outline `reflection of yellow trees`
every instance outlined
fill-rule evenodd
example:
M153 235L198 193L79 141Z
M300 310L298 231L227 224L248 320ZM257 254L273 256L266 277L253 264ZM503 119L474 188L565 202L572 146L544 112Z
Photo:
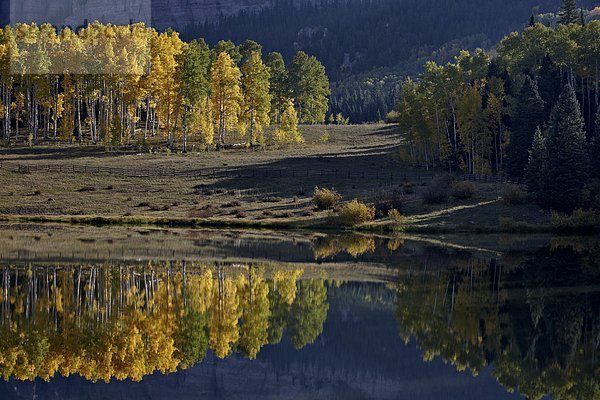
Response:
M241 282L230 279L223 278L223 271L219 270L217 287L213 294L212 305L212 310L210 322L210 346L218 357L223 358L230 354L233 346L239 338L238 320L239 318L239 301L238 286Z
M268 322L270 315L270 306L268 296L270 288L257 268L250 268L249 273L249 278L244 284L242 290L242 298L241 302L242 314L241 337L239 342L239 346L250 359L254 359L261 347L265 345L268 341Z
M290 271L286 271L278 270L274 272L273 281L274 285L274 289L279 295L281 299L281 302L290 306L294 301L296 297L297 293L297 287L296 282L299 280L303 273L304 272L300 269Z
M290 323L293 335L309 338L303 342L308 343L321 333L326 307L326 290L322 280L311 282L299 281L303 270L274 270L273 279L267 280L264 267L249 266L234 270L227 267L190 266L185 263L142 267L104 266L54 268L47 267L27 268L5 267L0 273L0 316L2 323L0 330L0 373L5 380L11 377L23 380L31 380L37 377L48 379L57 373L66 376L78 374L90 380L130 379L138 380L156 371L168 373L180 368L187 368L201 361L209 347L219 357L225 357L238 349L250 358L255 358L262 347L273 340L272 329L283 332ZM309 314L317 312L319 321L304 325L288 320L292 307L297 314L296 319L315 320Z
M316 259L320 259L332 257L342 252L346 252L352 256L357 257L361 255L375 250L375 240L371 237L354 234L349 234L345 235L334 235L323 237L318 237L313 244L313 251Z
M269 343L279 343L283 335L283 332L287 324L290 313L291 307L295 300L297 295L297 283L304 272L299 269L291 271L276 270L274 274L272 282L270 283L269 298L271 305L271 312L268 327L268 339Z

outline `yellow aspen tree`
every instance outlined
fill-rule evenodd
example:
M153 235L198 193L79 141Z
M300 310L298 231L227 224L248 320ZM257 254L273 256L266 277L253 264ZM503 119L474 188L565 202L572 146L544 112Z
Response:
M270 88L270 75L269 68L263 63L258 52L253 52L242 68L242 78L244 101L243 120L250 134L250 144L264 143L264 138L263 134L264 128L270 124L271 99Z
M274 137L277 142L284 143L304 143L304 138L298 128L298 115L291 99L287 101L281 118L281 124L275 132Z
M481 144L480 140L481 136L481 112L482 100L479 92L476 86L468 89L465 93L459 100L457 108L457 121L460 138L462 143L466 150L466 158L464 161L467 172L473 174L479 172L478 165L481 161L478 156L478 151Z
M240 113L243 100L241 88L241 82L240 71L229 54L225 52L220 52L212 66L211 73L211 80L213 115L218 134L218 147L222 147L225 143L225 136L226 132L234 129L238 126Z
M153 96L157 101L156 111L160 121L166 134L168 143L172 144L174 140L174 133L181 103L179 83L177 80L177 59L184 48L184 44L177 33L173 32L167 32L159 35L154 38L152 48L152 68Z
M190 125L193 132L195 132L199 137L201 142L208 150L213 146L214 140L215 128L213 118L213 112L211 99L207 96L202 96L195 108L194 112L192 116Z

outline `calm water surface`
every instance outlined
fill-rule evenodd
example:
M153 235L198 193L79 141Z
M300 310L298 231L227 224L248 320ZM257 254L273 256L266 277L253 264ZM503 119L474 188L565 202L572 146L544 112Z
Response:
M513 237L376 237L342 234L332 235L265 232L173 231L115 228L0 226L0 399L511 399L515 398L591 399L600 396L598 348L600 344L600 241L589 238Z

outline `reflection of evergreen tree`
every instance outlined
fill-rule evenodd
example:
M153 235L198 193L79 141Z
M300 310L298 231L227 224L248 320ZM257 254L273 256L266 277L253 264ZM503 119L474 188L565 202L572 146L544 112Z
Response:
M298 283L299 287L296 299L292 305L291 309L289 325L289 336L295 348L299 349L313 342L321 333L323 329L323 325L327 316L327 312L329 307L327 303L327 290L323 280L312 280L310 281L301 281Z
M180 322L180 329L177 335L175 345L179 349L181 361L180 367L185 369L199 363L203 360L208 348L208 317L207 313L200 313L195 310L191 310L186 312Z

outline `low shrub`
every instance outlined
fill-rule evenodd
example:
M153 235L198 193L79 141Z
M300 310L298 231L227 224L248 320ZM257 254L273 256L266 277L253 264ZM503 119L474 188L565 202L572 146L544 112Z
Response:
M301 216L308 217L313 216L314 214L313 210L307 209L305 210L301 213Z
M282 212L275 215L275 218L291 218L295 215L294 214L288 211L286 212Z
M571 215L561 213L553 212L551 218L551 225L553 230L560 233L593 233L600 232L600 212L595 210L589 210L575 209Z
M262 201L268 203L275 203L283 201L281 197L273 196L270 196L263 198Z
M506 184L502 189L501 195L503 203L509 205L517 205L525 203L525 194L518 185L512 184Z
M375 208L367 205L356 199L355 199L350 202L344 205L340 211L338 215L338 221L341 225L346 226L353 226L372 221L375 217Z
M451 195L456 200L467 200L473 198L477 194L477 190L475 186L472 182L466 181L455 182L452 186Z
M206 205L198 209L192 209L189 213L190 217L195 218L208 218L212 217L216 215L218 211L213 205Z
M244 211L238 210L235 213L235 218L236 218L240 219L245 218L247 217L246 213L242 212Z
M507 232L518 233L531 232L535 232L540 231L540 227L529 223L524 221L518 221L513 218L509 217L504 217L500 216L498 219L499 225L502 231Z
M164 206L156 205L150 205L149 207L149 211L155 211L153 212L164 211L169 211L170 207L169 205L162 205Z
M373 204L375 208L377 217L382 217L386 216L391 209L399 210L403 208L403 197L402 193L398 189L393 191L382 191L376 194L373 200Z
M135 146L136 150L140 153L146 153L150 152L150 148L147 141L143 139L138 139L136 142Z
M450 194L454 179L451 175L438 175L433 178L429 185L422 190L421 194L423 202L427 204L440 204L446 202Z
M232 202L222 204L220 207L223 208L236 208L241 206L241 203L238 201L230 201Z
M388 215L389 219L393 222L397 229L398 228L404 228L406 224L406 217L400 213L397 209L392 208L388 211Z
M318 209L322 210L335 208L334 207L342 200L342 196L334 190L330 189L316 187L313 194L313 201Z

